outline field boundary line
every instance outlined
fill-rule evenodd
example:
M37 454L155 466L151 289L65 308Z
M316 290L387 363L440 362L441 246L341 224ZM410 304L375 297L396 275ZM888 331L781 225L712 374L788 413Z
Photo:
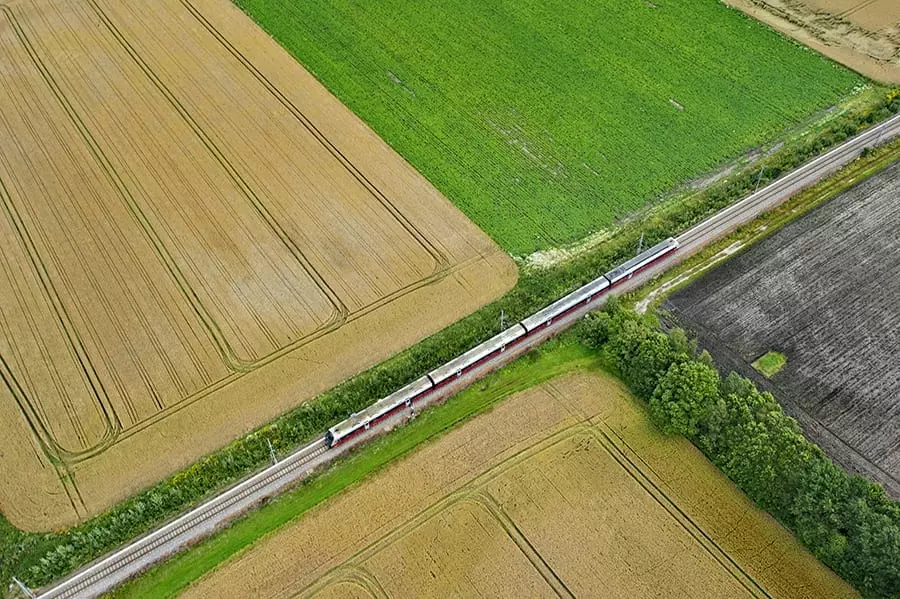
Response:
M772 599L771 595L724 550L669 496L662 488L662 483L654 480L635 462L635 458L643 462L639 455L634 455L618 446L612 437L621 438L616 432L603 422L597 422L590 429L591 434L628 475L652 497L686 532L742 586L754 597Z
M133 197L80 116L31 42L13 9L2 3L0 7L7 16L20 42L40 75L85 143L94 158L124 202L129 212L135 219L163 264L172 275L182 295L188 302L213 341L226 363L230 344L221 334L221 329L202 303L171 255L137 201ZM167 406L163 406L156 396L158 412L129 426L123 424L108 398L96 400L108 428L104 441L85 451L73 452L60 447L38 413L33 410L23 409L29 427L34 431L50 460L71 464L90 459L106 450L112 445L138 433L209 395L235 382L245 372L233 369L232 374L215 381ZM348 315L347 321L361 317L405 295L470 266L486 258L478 255L453 264L437 273L409 284ZM256 364L261 367L320 337L325 332L299 340L266 356ZM73 350L79 354L79 361L90 360L79 351L81 340L73 322L69 319L68 333ZM88 375L88 382L95 389L104 387L96 375ZM41 279L47 279L46 268L35 266L35 271ZM56 310L60 301L58 292L50 302ZM41 260L32 243L31 260ZM16 382L13 387L22 393L24 388ZM26 407L32 400L23 396ZM127 406L131 404L123 396L123 403ZM48 278L45 283L54 284ZM19 234L28 236L27 232Z
M484 487L469 496L466 500L486 511L497 523L555 593L562 599L576 599L574 595L562 579L545 559L516 523L506 512L496 499Z
M128 56L158 90L216 160L255 210L307 273L332 306L332 313L316 330L305 337L304 341L311 340L342 325L349 311L331 286L313 265L302 250L287 233L206 131L198 123L178 98L144 59L127 38L95 0L86 0L101 21ZM239 372L246 372L254 368L259 359L249 361L239 358L232 347L227 365L233 370ZM277 347L276 352L284 349Z
M444 278L462 269L467 264L483 260L485 256L475 256L457 264L451 263L443 251L432 243L430 239L355 165L295 104L211 23L193 3L188 0L179 0L193 17L273 96L282 104L285 108L335 159L373 197L385 208L388 212L434 260L435 265L430 275L401 287L371 303L347 314L348 322L373 311L407 294Z
M173 275L178 287L210 334L224 362L228 363L228 354L233 352L218 326L198 299L196 294L175 261L168 253L158 235L94 137L59 86L54 77L37 52L14 13L9 7L4 6L3 10L7 15L17 36L25 48L40 74L85 142L97 162L121 197L129 211L134 217L138 225L147 235L148 240L166 267Z
M115 439L122 428L122 424L111 403L93 364L85 349L83 342L62 300L29 232L4 184L0 181L0 197L5 211L31 262L33 270L47 301L55 314L78 365L94 397L94 402L106 424L106 431L98 443L82 452L70 452L59 445L22 387L10 370L3 378L11 377L14 382L10 389L14 396L19 398L20 409L24 404L30 407L22 412L29 426L36 435L47 457L55 467L64 462L82 458L86 455L94 455L107 448ZM41 67L40 60L12 9L4 4L0 4L0 10L7 18L16 37L36 67L39 74L68 114L67 101L53 84L52 76ZM8 364L3 359L3 370L8 371Z
M398 525L377 537L367 545L347 557L343 562L328 569L309 583L284 595L291 597L311 597L331 584L333 575L345 565L364 563L393 543L419 529L429 521L455 505L469 500L474 493L480 492L484 486L546 449L564 441L576 434L585 431L588 426L583 420L563 428L516 451L488 470L474 477L462 486L451 491L418 512L411 515Z

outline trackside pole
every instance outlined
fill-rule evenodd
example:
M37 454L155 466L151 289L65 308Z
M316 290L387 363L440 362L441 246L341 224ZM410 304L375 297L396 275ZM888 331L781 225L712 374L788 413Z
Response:
M758 191L761 180L765 168L764 164L760 170L756 184L754 192Z
M277 459L272 445L270 440L267 437L266 442L267 440L268 447L270 454L271 463L274 465L277 463Z
M13 576L12 581L14 583L10 585L10 591L14 590L16 585L29 599L36 599L35 594L23 583L19 580Z

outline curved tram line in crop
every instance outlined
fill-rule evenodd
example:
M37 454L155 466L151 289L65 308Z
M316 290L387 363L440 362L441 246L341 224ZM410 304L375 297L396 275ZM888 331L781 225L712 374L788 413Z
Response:
M19 263L0 264L0 274L22 286L9 292L17 332L29 325L35 348L0 347L0 376L40 447L40 460L54 466L76 514L82 518L90 514L72 476L73 468L268 364L414 292L452 278L487 260L483 247L459 232L459 239L444 239L429 220L410 214L407 198L391 198L397 189L382 190L315 122L188 0L179 0L185 19L198 24L196 46L206 44L241 84L261 87L261 97L296 125L299 147L323 157L312 165L326 164L347 181L328 201L350 203L325 248L313 243L326 235L307 232L296 214L282 215L284 208L261 186L223 132L208 128L208 113L194 107L176 73L133 38L136 7L85 0L84 5L61 11L52 44L78 44L79 67L101 73L109 99L101 117L90 110L91 97L77 86L78 68L63 69L52 45L45 44L44 23L31 21L26 4L0 5L0 22L8 25L0 49L15 66L6 75L19 93L10 95L0 126L10 128L11 160L0 159L0 214ZM120 151L129 134L112 140L103 120L136 112L130 94L140 98L154 94L148 104L173 122L157 123L160 139L135 152L151 154L180 133L219 170L196 178L202 183L223 181L234 205L199 197L193 212L179 206L179 198L146 190ZM83 168L84 184L60 176L73 167L62 159L44 174L28 156L58 153ZM28 145L39 132L23 129L35 111L45 112L52 131L41 154ZM22 196L29 179L16 180L17 168L48 196L86 197L77 210L66 201L43 202L38 193ZM215 222L217 207L246 214L251 224L233 228ZM197 240L183 241L184 232L160 217L169 204L177 206L177 218ZM92 53L80 52L95 42L109 53L110 68L103 68ZM208 232L193 216L205 210L211 219ZM55 242L68 223L74 225L65 240L71 249ZM84 20L97 40L81 39ZM177 172L161 191L178 190ZM92 294L81 306L79 290L89 287ZM225 282L216 287L204 288L212 277ZM319 211L327 218L337 208L330 205ZM265 284L267 275L278 279L272 290ZM39 351L42 362L29 357Z

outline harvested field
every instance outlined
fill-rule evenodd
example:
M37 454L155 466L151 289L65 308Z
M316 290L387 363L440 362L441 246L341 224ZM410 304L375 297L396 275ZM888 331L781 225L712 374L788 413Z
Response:
M651 426L644 410L617 381L599 372L583 371L564 375L510 398L491 410L396 462L366 482L326 502L194 584L185 592L186 597L490 596L717 597L823 598L856 596L855 592L806 552L786 530L754 506L684 438L664 438Z
M809 437L845 467L880 482L893 497L900 498L900 361L896 358L900 340L900 235L900 204L900 161L790 224L672 296L666 306L687 327L698 331L701 344L708 348L723 367L736 369L775 394L790 415L798 419ZM750 364L772 350L785 356L784 367L767 381Z
M739 9L837 61L873 79L894 84L900 83L900 4L895 0L724 0L729 4Z
M704 174L834 104L863 82L858 76L788 41L715 0L655 1L634 0L478 2L468 0L349 2L329 0L234 0L240 6L506 250L520 256L581 240L588 234L612 228L620 220L681 183Z
M47 530L89 516L199 458L245 432L454 321L512 287L516 266L503 252L241 12L225 0L155 0L151 2L13 0L0 4L0 368L0 419L7 429L0 439L0 509L19 528Z

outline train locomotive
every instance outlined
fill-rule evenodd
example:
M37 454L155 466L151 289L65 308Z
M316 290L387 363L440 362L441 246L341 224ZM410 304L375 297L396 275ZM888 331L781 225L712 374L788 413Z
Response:
M614 287L655 262L677 250L678 242L672 238L668 238L587 284L519 322L495 336L368 407L329 429L325 436L325 442L331 448L367 431L379 422L405 410L412 410L416 401L421 401L436 391L499 354L524 341L579 308L592 303Z

